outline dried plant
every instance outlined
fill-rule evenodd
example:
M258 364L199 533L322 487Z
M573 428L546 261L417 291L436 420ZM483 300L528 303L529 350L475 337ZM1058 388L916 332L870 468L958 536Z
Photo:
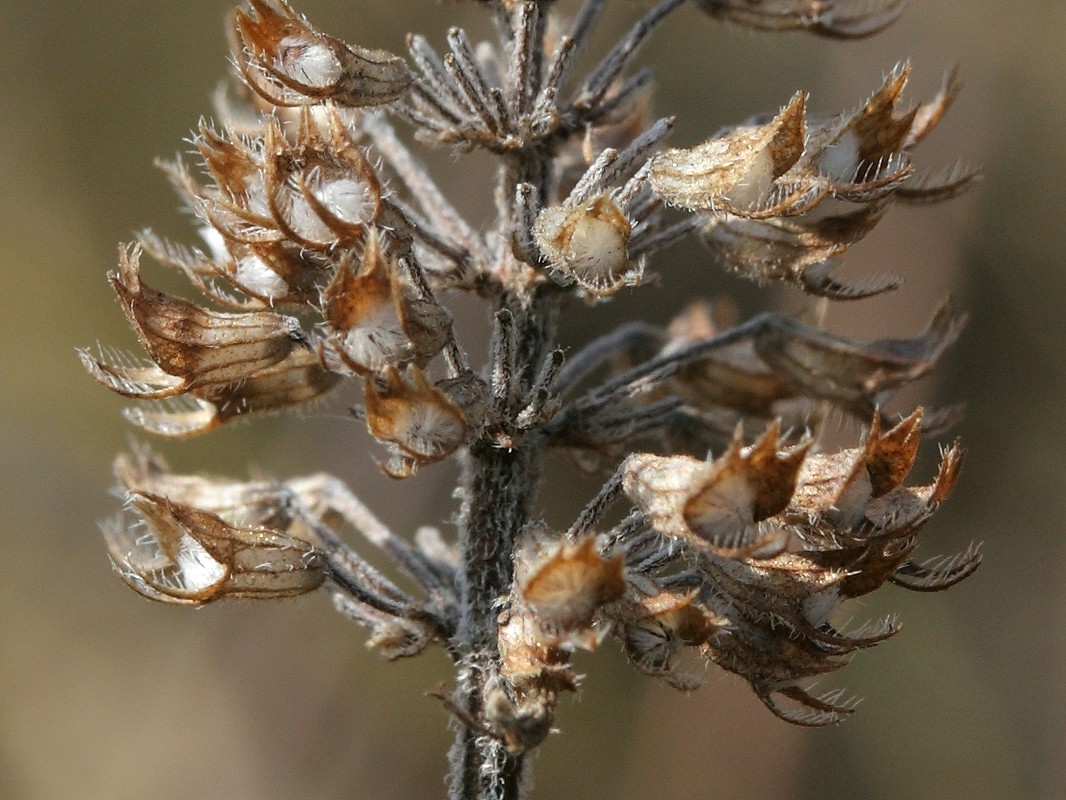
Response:
M665 330L636 320L567 355L557 345L557 317L573 301L595 303L645 282L648 257L685 237L698 237L727 269L760 283L784 282L823 299L853 300L897 288L893 278L846 286L832 277L834 265L895 205L950 198L975 177L963 168L925 179L911 169L911 150L934 128L956 93L953 73L930 102L909 106L900 100L911 68L899 65L856 111L829 118L808 117L806 95L798 92L776 114L721 131L691 148L662 149L672 119L652 119L649 72L627 73L634 55L663 20L681 7L738 25L847 38L871 35L898 17L903 0L660 0L582 77L573 68L606 3L586 0L568 20L551 1L480 0L498 31L498 42L474 44L461 28L448 30L444 55L419 34L409 37L407 57L351 45L318 30L283 0L250 0L229 22L239 92L219 101L220 124L201 124L193 139L204 170L175 161L163 167L201 227L204 249L188 249L146 232L121 252L111 283L148 359L106 350L80 353L86 369L108 388L138 402L125 413L132 424L165 438L197 435L239 418L313 402L344 384L361 386L364 402L354 411L382 447L381 469L399 479L449 457L462 464L455 538L426 526L411 539L391 532L341 481L326 475L250 483L171 473L160 458L139 446L115 462L127 509L104 530L115 566L131 588L158 601L196 605L227 597L281 598L324 588L339 611L370 630L369 645L390 660L443 646L457 666L454 692L441 698L459 725L448 777L451 798L518 798L529 784L527 755L550 733L559 696L578 687L570 655L616 638L636 668L682 690L696 688L710 663L742 676L774 715L800 725L832 725L851 713L855 702L836 691L815 696L803 685L898 631L892 616L844 631L840 607L888 582L917 591L943 590L973 573L981 559L976 547L953 557L915 558L918 531L954 487L963 456L957 442L941 449L939 471L929 485L907 485L922 434L947 426L953 412L916 412L895 421L882 409L895 391L931 371L964 322L949 301L914 339L857 342L771 312L721 330L706 305L692 306ZM482 232L466 221L415 156L397 126L423 144L489 152L497 161L494 224ZM578 466L610 476L567 531L550 530L537 513L544 456L552 447L570 454ZM489 363L476 365L457 339L445 300L461 291L478 296L492 311ZM145 254L184 275L204 297L194 302L150 288L141 274ZM817 434L830 411L869 427L855 447L827 453ZM396 563L406 586L376 569L341 536L348 527Z

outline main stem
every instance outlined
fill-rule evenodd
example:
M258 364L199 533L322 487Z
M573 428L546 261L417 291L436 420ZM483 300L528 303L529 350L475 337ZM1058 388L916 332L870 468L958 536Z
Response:
M449 800L520 800L529 784L524 754L510 752L494 734L486 710L487 689L501 688L498 637L500 602L511 591L515 542L527 523L539 480L544 447L543 438L535 431L515 439L509 448L501 445L513 430L500 437L485 436L472 443L464 462L462 509L459 521L460 568L458 578L460 620L450 648L459 666L453 701L459 713L457 736L449 754ZM520 282L504 286L494 311L511 314L509 324L496 326L488 374L496 383L493 393L496 414L509 427L529 399L542 360L554 345L555 299ZM496 194L501 248L498 252L500 275L517 275L530 267L518 262L509 244L518 219L514 201L519 184L532 185L537 209L544 206L549 190L551 153L544 149L515 155L500 165ZM529 61L509 74L511 101L521 107L520 96L535 97L541 86L545 17L535 8L502 13L503 5L497 7L503 53L524 54ZM522 48L523 22L533 13L532 47Z
M459 730L449 755L449 800L518 800L522 795L524 757L508 751L493 734L486 718L486 689L498 685L500 672L498 641L499 600L510 592L513 574L513 555L516 538L527 523L539 478L543 448L541 437L533 433L508 449L487 438L473 442L464 461L462 509L459 520L460 571L458 580L460 620L450 647L459 667L453 702L458 712ZM501 399L505 416L520 404L543 354L550 345L552 316L545 303L506 295L498 304L512 312L516 323L518 347L515 353L514 387L510 397Z

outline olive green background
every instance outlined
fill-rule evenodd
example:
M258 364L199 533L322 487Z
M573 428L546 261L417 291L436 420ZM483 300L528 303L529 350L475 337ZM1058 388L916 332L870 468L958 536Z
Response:
M988 560L975 577L945 595L916 595L889 587L854 610L859 619L898 609L905 631L826 681L866 697L855 717L837 729L810 732L773 719L739 680L714 671L702 690L688 697L635 675L612 646L577 661L586 678L580 700L563 702L555 734L536 759L536 798L1057 798L1066 795L1066 586L1064 448L1063 169L1066 158L1066 8L1057 0L1014 3L922 0L895 26L871 41L838 44L801 35L760 35L706 21L689 8L675 15L641 57L659 64L658 112L680 115L673 145L692 145L727 123L779 107L799 87L811 91L811 111L825 115L857 105L899 58L913 58L912 98L931 97L946 66L959 63L965 90L942 126L918 152L918 165L934 169L959 159L984 166L986 179L966 197L944 206L898 209L848 259L847 275L903 273L908 283L892 297L830 309L829 328L866 337L915 334L949 290L972 312L970 328L922 396L931 401L967 400L969 413L959 429L970 451L959 490L924 533L929 555L984 539ZM96 525L120 505L108 492L111 459L132 433L119 416L122 401L94 384L77 365L76 345L134 345L104 279L118 244L144 225L188 242L195 236L151 159L180 151L227 66L221 22L229 0L69 2L6 0L0 5L0 320L0 798L233 798L440 798L449 731L445 713L422 693L451 676L440 652L390 666L364 650L362 632L333 613L324 595L272 604L226 604L196 612L142 602L112 575ZM453 469L444 464L399 485L377 474L366 435L343 411L351 396L301 414L265 420L159 448L177 469L246 475L248 467L283 477L327 468L344 477L399 531L448 520ZM654 262L662 283L591 310L574 308L565 339L571 344L636 313L662 323L694 295L733 295L746 313L770 305L799 312L805 301L793 291L758 291L716 270L699 248L674 248ZM306 0L298 4L321 28L360 44L401 51L404 30L423 30L438 45L454 20L486 36L473 4ZM491 219L488 161L444 153L429 158L476 224ZM572 490L542 498L548 519L560 524L582 501ZM615 1L598 44L649 3ZM487 315L464 302L460 322L474 353ZM555 483L592 491L559 459L550 464Z

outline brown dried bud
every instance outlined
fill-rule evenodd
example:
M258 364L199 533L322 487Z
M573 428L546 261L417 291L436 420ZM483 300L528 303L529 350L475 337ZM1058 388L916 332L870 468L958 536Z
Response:
M223 597L274 598L303 594L318 588L327 578L326 559L308 543L276 530L234 527L217 516L151 493L134 491L129 494L130 505L142 519L144 532L119 520L105 528L105 537L116 567L129 586L150 599L179 604L200 605Z
M265 165L260 128L255 138L248 139L230 130L219 132L206 123L200 123L194 142L204 165L217 186L218 192L217 199L230 203L236 208L244 209L248 218L259 218L265 222L269 221L270 213L265 187ZM188 172L182 161L161 165L178 191L188 198L204 200L211 196Z
M521 587L521 597L548 631L576 631L591 627L594 617L601 607L619 599L626 590L622 554L607 559L601 556L597 547L595 536L588 536L573 544L563 542L531 568Z
M865 206L851 213L810 219L777 219L757 220L731 216L709 216L700 236L724 268L757 282L784 281L792 283L812 294L840 299L860 299L899 287L900 279L891 277L854 286L844 286L828 277L837 259L871 230L883 216L886 206L883 202Z
M689 149L667 149L652 160L651 183L656 193L668 203L691 210L742 213L765 207L776 180L791 169L803 152L806 132L804 120L805 96L799 93L766 125L740 127L726 135Z
M556 206L545 208L538 217L533 232L536 243L554 270L575 281L590 295L598 297L610 295L625 285L638 283L643 269L630 264L626 248L633 227L615 202L608 195L601 195L574 207Z
M217 187L211 190L197 183L181 162L164 166L174 186L195 212L212 226L223 241L207 240L216 261L223 260L217 254L236 243L248 246L265 244L295 246L328 253L339 244L352 243L379 217L382 205L380 182L332 103L319 110L317 117L302 108L294 130L286 130L275 116L268 117L251 133L239 134L235 129L220 133L202 124L194 141ZM232 253L238 260L244 253Z
M702 411L716 411L723 408L768 417L773 404L794 395L794 387L761 364L750 342L742 342L684 366L667 383L668 392L681 398L689 405ZM661 351L675 350L712 338L721 328L717 318L724 313L719 308L713 316L705 303L697 301L672 320ZM735 421L725 429L730 432L735 426Z
M301 349L294 352L284 360L237 382L194 389L182 396L126 409L123 413L129 421L157 435L179 438L208 432L232 419L252 413L270 412L318 400L337 385L342 377L323 368L314 353ZM146 397L149 395L135 395L127 391L128 396Z
M918 565L909 560L917 545L915 534L954 488L963 461L963 453L957 442L942 453L938 474L931 485L916 487L900 487L878 498L871 499L864 508L859 527L866 526L875 531L860 548L844 549L841 555L850 558L850 574L840 585L841 596L851 597L867 594L889 580L905 587L923 591L938 591L953 585L973 573L981 563L981 554L974 546L962 554L946 559L938 556L931 560L938 565L932 570L928 569L930 562ZM916 585L905 579L910 575L922 578Z
M381 188L376 175L334 110L328 109L329 139L322 138L318 126L305 110L301 115L301 122L295 146L290 144L278 121L272 117L266 128L264 143L265 179L267 198L274 221L287 238L308 247L329 250L340 244L355 242L381 212Z
M754 445L743 447L739 428L729 449L717 459L702 461L685 456L661 457L645 453L629 456L624 465L623 488L659 533L684 539L707 551L723 556L734 556L785 545L782 531L772 526L757 525L785 508L795 488L796 477L809 447L809 442L780 451L780 425L775 421Z
M420 466L438 461L455 451L466 439L467 427L461 411L444 393L429 383L418 366L409 366L403 373L391 365L380 374L365 380L365 404L368 429L375 438L392 446L393 456L382 468L392 477L401 478L410 476Z
M388 103L404 95L410 86L412 78L404 60L388 52L351 46L312 27L304 17L296 14L285 0L249 0L252 13L238 9L233 18L235 46L234 59L248 85L270 103L277 106L299 106L331 100L341 105L355 107L373 106Z
M164 436L181 437L206 432L235 417L305 403L321 397L338 383L341 377L325 369L307 343L297 320L267 311L232 313L215 312L143 286L139 273L139 250L121 252L119 273L110 277L134 330L152 358L152 363L116 351L102 351L95 355L83 350L79 354L89 374L113 391L148 403L125 411L127 418L145 429Z
M341 258L332 281L322 293L323 315L332 330L325 354L327 363L337 357L349 368L359 374L379 372L390 366L397 366L413 362L423 367L446 343L449 333L450 317L441 306L419 299L401 278L396 260L385 252L384 245L376 229L372 229L365 241L359 270L355 273L347 257Z
M781 318L757 334L754 346L759 356L778 376L793 382L811 396L831 400L868 418L884 393L929 373L961 332L966 319L949 298L934 316L925 332L912 339L890 339L859 343Z
M709 656L713 663L748 680L760 700L778 717L794 724L812 727L821 727L838 723L854 710L857 700L845 697L842 691L834 691L815 697L795 684L800 681L840 669L848 663L854 649L836 652L811 639L794 636L766 624L761 626L751 625L739 630L726 630L716 638L709 650ZM781 705L779 695L796 702L796 707Z
M499 615L497 634L497 644L500 656L500 676L505 684L487 688L485 700L487 721L512 753L524 752L540 745L551 730L558 698L561 691L577 691L577 677L570 668L570 652L558 645L553 637L545 635L535 613L519 604L512 606Z
M121 250L119 272L110 274L110 280L131 325L158 368L154 369L101 361L83 352L81 358L91 374L114 391L131 396L145 398L168 397L194 389L229 384L245 380L282 361L305 341L298 320L271 312L223 313L205 310L185 300L147 288L140 280L139 247L131 251ZM142 388L146 384L155 384L153 389Z

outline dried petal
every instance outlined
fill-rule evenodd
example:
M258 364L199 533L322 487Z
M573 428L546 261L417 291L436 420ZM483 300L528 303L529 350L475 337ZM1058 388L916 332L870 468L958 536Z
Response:
M101 348L95 357L88 349L78 349L78 355L83 365L93 378L115 393L128 397L145 400L167 398L186 392L186 380L164 373L158 366L125 352Z
M140 246L156 260L182 273L210 300L224 307L241 310L285 307L303 311L309 304L318 300L321 288L333 267L331 259L287 240L249 242L229 237L215 227L205 226L199 231L208 248L207 254L165 240L146 230L138 236ZM236 288L244 297L233 295L230 288ZM227 283L220 286L219 278Z
M268 412L315 401L339 384L340 376L323 368L314 354L306 350L293 351L286 359L258 372L238 383L214 386L194 391L195 395L216 405L220 421L224 422L237 416L252 413Z
M757 691L758 696L773 713L784 721L806 727L824 727L840 723L853 712L860 701L858 697L846 697L843 690L835 690L816 696L796 686ZM781 705L778 699L779 695L794 701L798 707L790 708Z

